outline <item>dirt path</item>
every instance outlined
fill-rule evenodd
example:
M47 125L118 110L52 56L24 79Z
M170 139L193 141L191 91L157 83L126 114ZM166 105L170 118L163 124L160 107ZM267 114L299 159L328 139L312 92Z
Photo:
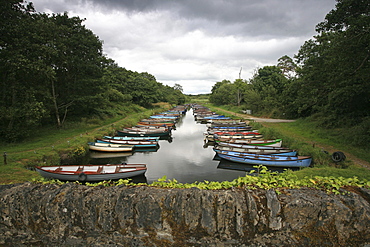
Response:
M250 115L246 114L236 113L219 108L213 107L221 111L223 111L236 116L243 119L248 119L256 121L254 122L267 123L274 123L293 122L296 120L278 119L260 118ZM345 151L342 152L346 155L347 159L353 161L354 163L359 165L365 168L370 169L370 163L364 160L358 158L350 153L349 153ZM340 151L335 148L336 147L320 144L322 143L312 142L302 137L299 138L303 138L305 142L309 143L330 153L331 155L333 152Z

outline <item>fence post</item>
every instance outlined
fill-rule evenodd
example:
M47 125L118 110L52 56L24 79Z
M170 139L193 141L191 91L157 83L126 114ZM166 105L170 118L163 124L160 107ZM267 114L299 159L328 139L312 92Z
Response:
M7 154L5 151L3 157L4 155L4 165L7 165Z

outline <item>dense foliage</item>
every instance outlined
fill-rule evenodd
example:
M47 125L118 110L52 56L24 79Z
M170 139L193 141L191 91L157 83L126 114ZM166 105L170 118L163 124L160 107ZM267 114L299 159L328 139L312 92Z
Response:
M87 186L124 186L149 186L163 188L196 188L208 190L212 190L229 189L239 187L244 187L250 189L266 189L264 190L274 189L278 194L282 193L285 189L291 189L312 188L325 191L328 193L341 194L348 192L344 189L347 187L359 187L370 188L370 181L364 180L360 180L355 177L351 178L321 177L322 176L306 177L300 180L290 169L283 173L273 172L269 171L265 166L255 166L256 170L253 170L246 174L246 176L237 178L232 181L225 181L221 182L211 181L196 182L189 184L185 184L179 183L176 179L170 180L165 176L150 184L142 183L137 184L129 182L132 179L121 179L117 181L104 181L96 183L86 183ZM64 182L57 180L48 180L44 178L32 180L34 183L53 184L64 184Z
M108 115L128 104L137 104L148 108L153 103L164 101L174 104L182 104L186 100L179 87L170 87L157 82L155 77L146 72L140 73L131 71L118 67L115 62L103 55L102 42L94 33L83 25L84 20L78 17L69 17L67 13L50 15L36 12L32 4L17 0L0 1L0 76L1 89L0 104L0 135L9 141L15 141L25 137L37 126L53 124L61 128L67 119L77 120L83 117Z
M322 127L336 127L345 125L358 126L353 130L363 135L370 136L370 20L370 2L363 0L337 0L336 7L326 15L325 20L316 26L317 35L303 44L298 53L293 59L287 56L280 57L276 66L266 66L257 70L252 79L243 81L239 79L232 83L228 81L217 82L213 87L210 101L215 104L227 104L242 105L244 109L251 109L254 114L293 118L311 117Z

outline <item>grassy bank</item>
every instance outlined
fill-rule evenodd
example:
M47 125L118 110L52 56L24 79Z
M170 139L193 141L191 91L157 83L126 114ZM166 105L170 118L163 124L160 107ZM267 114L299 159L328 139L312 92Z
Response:
M258 122L249 122L253 127L263 133L266 139L282 138L284 146L298 150L299 155L309 155L313 157L313 167L303 169L294 173L301 178L307 176L318 176L351 177L357 177L361 179L368 179L370 176L370 153L369 147L360 148L343 143L340 133L346 129L340 129L330 130L317 128L310 122L302 120L289 123L267 122L256 123ZM220 107L209 104L207 106L218 113L235 118L246 118L246 115L242 114L239 108ZM336 151L343 151L348 158L343 162L335 163L331 158L332 153Z
M0 184L18 183L30 181L34 178L39 178L38 173L27 168L37 165L48 164L55 164L60 163L61 158L72 158L84 155L88 148L87 142L92 141L105 135L113 135L117 129L121 129L124 127L130 127L136 124L141 119L148 117L154 113L169 109L169 104L159 104L153 109L148 110L137 106L131 106L124 110L121 115L118 115L113 118L97 119L85 119L80 122L66 124L64 128L58 130L54 127L42 128L38 129L33 136L26 139L22 142L13 144L0 143L1 150L6 153L6 165L5 158L0 162Z

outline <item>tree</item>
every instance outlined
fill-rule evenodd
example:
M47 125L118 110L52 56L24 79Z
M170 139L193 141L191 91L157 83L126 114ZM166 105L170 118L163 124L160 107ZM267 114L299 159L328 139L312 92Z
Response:
M102 54L102 43L92 31L85 28L82 24L84 20L77 17L68 18L67 13L62 14L54 14L50 17L41 14L40 17L44 22L49 23L53 28L49 29L48 43L47 45L53 47L54 52L49 65L54 69L56 75L54 80L51 81L51 96L53 103L58 126L62 125L59 114L59 109L63 109L65 116L69 108L74 115L79 115L83 112L91 112L94 108L100 104L98 95L104 92L105 89L100 80L103 72L103 64L104 58Z
M216 83L217 87L217 89L213 91L209 98L210 102L215 104L218 105L223 105L232 104L236 105L236 89L235 85L224 80L222 83Z
M236 102L238 106L240 106L243 99L243 96L246 89L247 82L241 79L236 79L234 83L234 84L236 88Z
M0 36L0 68L1 80L0 117L0 134L8 140L14 140L21 136L26 136L32 127L37 126L45 115L46 110L45 105L38 97L41 95L39 82L45 77L46 69L39 57L42 56L42 50L40 44L32 42L30 39L32 36L32 29L38 26L33 20L35 12L32 4L25 4L21 1L0 1Z
M335 8L326 15L325 20L317 25L316 30L319 34L313 40L306 42L304 46L300 49L297 59L301 64L302 68L299 72L300 80L306 87L304 87L310 95L304 97L306 102L311 101L310 112L321 114L322 124L329 126L336 126L342 124L351 122L355 123L368 116L370 111L370 86L369 81L370 59L370 5L369 1L359 0L338 0Z
M212 87L211 92L214 93L223 85L225 84L229 84L232 83L228 80L224 80L220 82L216 82L214 86Z
M173 88L176 90L180 90L178 91L183 92L183 88L180 84L176 83L175 84Z
M282 70L276 66L265 66L262 68L258 69L257 74L255 74L251 81L253 91L253 94L259 94L260 103L259 108L260 113L268 114L273 111L278 112L275 114L282 115L282 101L284 100L282 96L287 87L288 83L288 79L284 77Z
M293 59L286 55L278 59L278 62L277 67L279 67L286 78L290 79L294 77L296 73L297 66L294 62Z

